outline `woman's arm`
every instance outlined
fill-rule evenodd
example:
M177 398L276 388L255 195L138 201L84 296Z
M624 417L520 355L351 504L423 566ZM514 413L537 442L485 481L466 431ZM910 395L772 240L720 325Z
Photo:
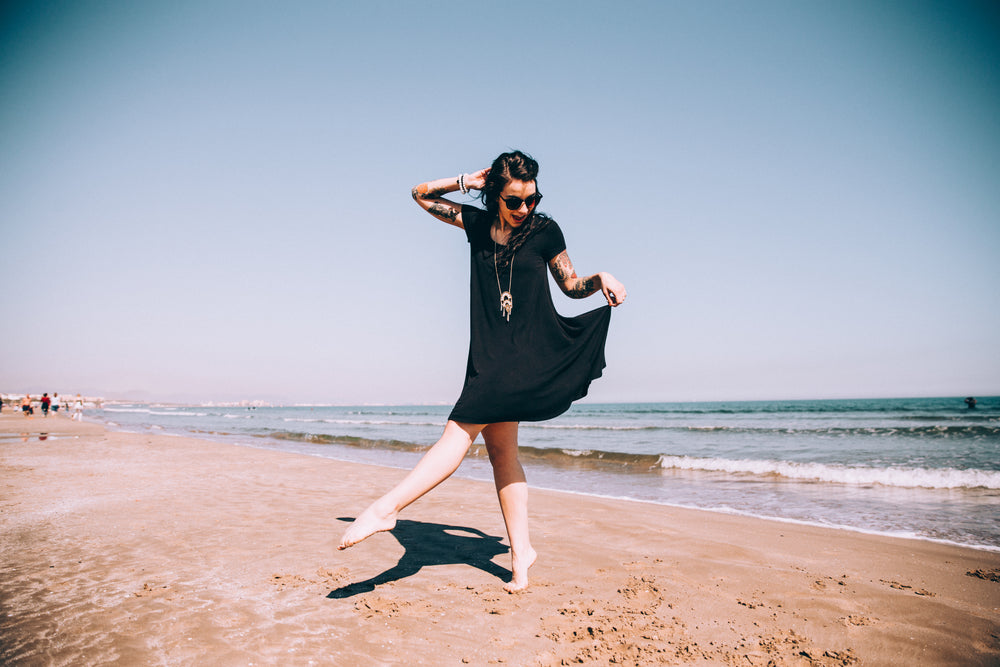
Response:
M485 184L485 177L489 170L485 169L471 174L465 174L458 177L440 179L420 184L414 187L411 192L413 198L419 206L438 219L464 229L461 214L461 205L444 198L443 195L460 190L460 178L464 183L466 189L481 189Z
M601 272L580 279L576 273L567 252L565 250L548 262L550 270L555 280L565 294L572 298L584 298L600 290L611 306L617 306L624 302L627 294L624 285L607 272Z

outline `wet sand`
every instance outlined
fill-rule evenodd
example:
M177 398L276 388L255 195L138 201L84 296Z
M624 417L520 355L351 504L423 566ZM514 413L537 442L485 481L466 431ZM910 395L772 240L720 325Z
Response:
M510 566L505 534L492 484L452 478L406 511L394 532L377 535L344 553L334 549L346 522L403 475L401 471L179 437L105 432L100 426L57 417L27 419L4 411L0 421L0 663L18 665L166 664L171 665L409 665L712 664L735 665L1000 665L1000 553L693 510L535 490L531 497L532 539L539 556L528 591L510 596L501 590Z

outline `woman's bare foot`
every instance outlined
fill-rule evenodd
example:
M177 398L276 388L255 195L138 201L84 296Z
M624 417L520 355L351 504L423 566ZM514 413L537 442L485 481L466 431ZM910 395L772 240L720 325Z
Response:
M537 554L534 549L529 547L526 553L521 557L517 555L512 555L512 580L503 587L506 592L511 593L525 589L528 585L528 571L537 558Z
M355 545L377 532L389 531L395 528L397 512L386 513L378 511L375 503L365 510L348 528L344 533L338 546L338 550L343 550Z

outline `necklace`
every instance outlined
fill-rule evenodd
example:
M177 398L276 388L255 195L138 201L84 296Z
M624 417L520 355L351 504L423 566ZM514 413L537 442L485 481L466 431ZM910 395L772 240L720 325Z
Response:
M509 322L512 309L513 301L511 292L513 269L513 255L510 260L510 273L508 290L503 292L500 282L496 256L497 256L497 244L494 238L495 251L494 256L495 271L497 280L498 290L500 293L500 307L502 316Z

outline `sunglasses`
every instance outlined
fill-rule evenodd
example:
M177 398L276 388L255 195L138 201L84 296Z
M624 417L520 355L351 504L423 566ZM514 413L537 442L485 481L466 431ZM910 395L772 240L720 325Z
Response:
M527 204L528 208L530 209L537 205L542 198L541 192L537 192L524 199L512 196L502 198L507 209L514 211L518 210L523 204Z

